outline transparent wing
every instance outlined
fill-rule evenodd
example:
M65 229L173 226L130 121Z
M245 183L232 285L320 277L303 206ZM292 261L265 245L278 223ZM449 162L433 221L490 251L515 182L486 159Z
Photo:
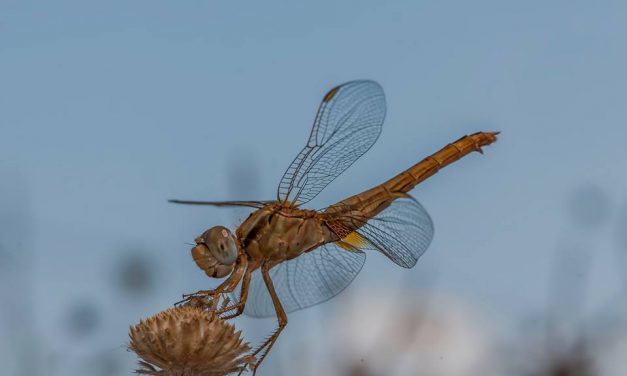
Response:
M375 142L380 134L386 111L385 97L381 86L375 82L364 80L348 82L332 89L324 97L318 111L308 142L286 171L279 185L278 192L278 200L292 202L298 205L308 202L367 151Z
M290 312L298 310L321 303L337 295L349 285L363 267L366 257L365 253L358 250L350 251L331 243L311 251L291 260L284 262L271 269L270 273L275 289L285 311ZM252 273L249 294L244 313L254 317L267 317L276 315L272 301L265 285L259 269ZM232 294L230 299L237 301L238 294Z
M354 213L339 218L348 228L359 234L359 249L373 249L381 252L399 266L410 268L414 266L419 258L424 254L430 244L434 234L434 227L430 216L421 204L410 195L394 200L387 208L372 218L368 218Z

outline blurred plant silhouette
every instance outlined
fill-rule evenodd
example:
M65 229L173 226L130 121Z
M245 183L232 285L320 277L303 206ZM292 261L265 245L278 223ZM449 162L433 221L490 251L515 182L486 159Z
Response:
M536 354L534 361L521 367L523 375L554 376L592 376L601 375L603 354L617 342L616 336L627 323L623 318L616 319L617 315L622 316L620 308L622 298L627 294L627 283L620 288L619 298L612 299L591 315L585 315L584 307L586 287L590 282L590 269L598 253L595 244L599 244L603 236L599 232L610 220L612 203L605 191L595 184L587 183L576 188L569 202L571 219L578 229L568 232L568 242L558 247L553 263L550 285L547 290L549 294L548 311L545 317L545 332L540 347L540 354ZM623 213L617 217L617 229L624 225L627 217ZM538 342L529 340L528 347L538 347ZM622 242L620 229L616 244L620 247ZM622 275L624 269L617 262L618 274ZM585 238L579 233L579 229L586 229ZM610 332L605 329L609 324Z
M145 296L153 292L155 287L157 268L156 261L152 258L148 256L148 252L133 248L133 249L124 250L119 257L114 263L112 272L114 283L120 293L136 298L137 297Z
M81 339L91 335L96 331L100 324L101 319L100 315L100 311L96 305L90 300L81 300L73 303L70 307L65 320L65 326L70 336L76 339Z
M485 332L485 328L464 305L452 299L426 292L419 294L407 291L394 294L384 291L363 290L350 297L339 314L335 326L331 331L335 336L338 374L350 376L366 376L445 375L449 376L482 375L497 375L489 338ZM314 370L308 374L320 374ZM367 299L375 295L377 299Z
M617 217L616 226L615 224L614 246L616 258L616 264L620 271L619 275L622 277L622 290L627 293L627 273L624 272L627 270L627 205L623 205ZM623 307L627 306L627 301L623 302Z
M616 249L623 254L627 254L627 205L623 205L619 213L616 223L615 241Z
M229 194L228 199L239 200L249 200L264 199L261 195L259 187L260 180L259 171L259 164L253 151L240 148L232 153L227 159L226 168L226 187ZM234 226L238 226L246 216L251 212L251 208L237 207L229 208L230 216Z
M27 322L35 322L32 279L33 273L32 266L33 253L29 246L28 238L29 230L32 226L29 186L19 170L0 162L0 300L4 303L0 304L0 361L3 365L2 372L7 374L36 375L40 370L38 362L41 357L38 344L36 330L33 325L23 325Z
M574 223L582 227L598 227L608 222L611 210L611 204L606 192L598 185L593 183L586 183L580 185L573 191L569 201L569 213Z

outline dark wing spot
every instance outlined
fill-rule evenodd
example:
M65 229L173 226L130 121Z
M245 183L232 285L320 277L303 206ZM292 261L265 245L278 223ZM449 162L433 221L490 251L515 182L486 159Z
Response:
M339 86L332 89L324 96L323 101L324 102L328 102L336 95L339 90L340 87Z

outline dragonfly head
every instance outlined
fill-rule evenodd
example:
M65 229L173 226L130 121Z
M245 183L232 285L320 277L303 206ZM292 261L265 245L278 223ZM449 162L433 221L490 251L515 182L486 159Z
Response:
M195 239L196 245L192 250L192 255L196 263L208 276L216 278L222 278L230 274L234 268L238 253L235 237L228 229L222 226L215 226L204 232L202 235Z

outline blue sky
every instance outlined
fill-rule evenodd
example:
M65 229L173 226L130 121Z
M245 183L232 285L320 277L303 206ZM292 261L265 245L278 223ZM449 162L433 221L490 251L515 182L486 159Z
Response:
M437 230L433 244L414 270L401 270L378 255L372 255L355 285L418 290L426 288L467 301L500 333L514 333L529 314L546 310L550 280L557 249L582 248L571 256L589 264L584 306L592 312L617 293L620 277L615 256L615 234L624 231L623 214L627 208L627 176L624 172L627 108L624 104L627 81L627 4L621 1L465 2L440 1L246 2L188 1L31 2L0 1L0 201L3 214L0 244L26 262L29 299L37 329L49 345L63 343L71 353L99 347L114 348L125 339L127 325L172 303L181 293L200 289L209 282L193 265L186 242L215 224L236 225L237 211L167 205L167 198L214 199L273 199L283 171L304 144L319 102L327 89L349 80L363 78L378 80L387 94L388 112L383 132L375 147L310 204L320 208L379 183L459 137L479 130L501 130L499 142L440 172L412 192L431 213ZM154 294L140 301L120 300L111 288L110 269L126 248L144 248L159 270ZM73 344L58 332L68 304L89 300L103 313L102 326L87 346ZM573 217L572 205L585 200L583 215L606 202L608 208L597 225L583 227ZM304 321L311 313L296 313L293 322ZM341 296L324 306L341 307Z

